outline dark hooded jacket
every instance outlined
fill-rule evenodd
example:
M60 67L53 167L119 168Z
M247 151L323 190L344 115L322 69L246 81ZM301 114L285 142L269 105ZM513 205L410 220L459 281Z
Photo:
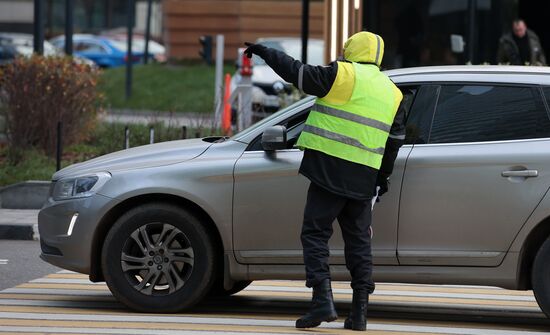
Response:
M503 35L500 40L497 55L497 61L499 64L520 65L525 65L546 66L546 58L538 36L531 30L527 29L526 36L528 40L530 55L530 59L529 64L525 64L521 61L520 50L511 32L510 33Z
M388 178L392 173L394 165L399 149L404 144L405 128L405 115L404 110L400 108L396 115L390 131L393 136L388 138L386 145L381 167L377 170L367 166L347 161L327 155L319 151L305 149L304 158L300 167L300 173L319 186L324 188L331 192L351 199L364 200L372 198L374 194L375 188L378 183L377 179L383 180ZM258 47L257 54L264 59L269 66L286 81L292 83L308 94L323 97L327 95L336 79L338 68L338 62L333 62L326 66L316 66L308 65L294 59L283 52L275 49L264 47Z

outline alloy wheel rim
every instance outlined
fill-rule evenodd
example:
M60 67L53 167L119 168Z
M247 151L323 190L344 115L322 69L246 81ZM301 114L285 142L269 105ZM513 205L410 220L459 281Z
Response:
M190 276L194 266L194 251L188 238L182 231L170 224L157 222L145 224L132 232L125 242L121 252L121 265L123 273L130 284L134 289L145 295L164 295L171 294L183 287Z

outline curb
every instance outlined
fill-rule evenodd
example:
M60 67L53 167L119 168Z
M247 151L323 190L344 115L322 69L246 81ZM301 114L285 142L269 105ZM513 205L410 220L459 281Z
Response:
M4 224L0 226L0 240L39 240L38 224Z
M47 199L51 183L50 181L36 181L31 180L0 187L0 209L40 209Z

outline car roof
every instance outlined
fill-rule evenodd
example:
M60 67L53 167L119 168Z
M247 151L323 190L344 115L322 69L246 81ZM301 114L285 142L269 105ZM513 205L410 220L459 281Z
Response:
M420 74L426 74L445 73L449 74L462 73L464 74L471 73L477 74L482 73L487 74L491 73L496 74L550 74L550 67L528 66L493 65L449 65L447 66L432 66L418 67L394 69L385 71L388 76L394 77L403 75Z
M24 33L18 33L4 32L0 32L0 37L8 38L13 39L24 39L26 40L33 39L33 35Z
M550 85L550 68L546 67L524 66L494 65L452 65L448 66L434 66L394 69L383 72L397 83L410 82L486 82L505 83L528 84L539 84Z
M103 39L105 38L96 35L90 34L73 34L73 40L75 40L80 39L78 40L87 39L92 39L94 40ZM60 41L58 40L64 41L65 39L65 35L60 35L51 39L50 41Z

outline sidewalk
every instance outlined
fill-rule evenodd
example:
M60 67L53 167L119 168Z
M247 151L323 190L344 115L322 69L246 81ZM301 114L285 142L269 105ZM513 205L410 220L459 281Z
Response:
M214 115L211 113L174 113L158 111L144 111L122 110L108 110L106 113L101 115L101 121L105 121L111 123L116 122L130 124L145 124L157 122L162 122L167 126L185 126L193 128L206 127L210 127L214 122Z
M37 222L38 214L39 210L29 210L7 209L0 209L0 240L4 239L13 240L38 240L39 238Z

